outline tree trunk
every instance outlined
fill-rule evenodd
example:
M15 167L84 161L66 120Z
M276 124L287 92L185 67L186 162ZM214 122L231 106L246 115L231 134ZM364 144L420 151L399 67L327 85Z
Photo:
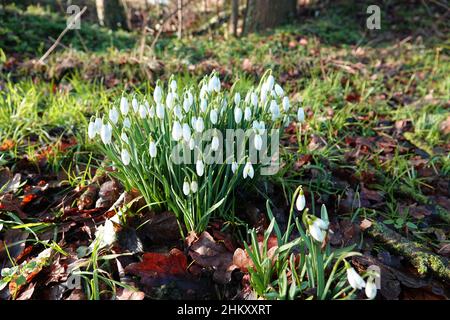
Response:
M177 4L178 12L178 37L180 40L182 36L183 26L183 0L178 0Z
M233 36L237 36L238 19L239 13L239 0L232 0L231 12L230 21L230 31Z
M125 8L123 5L122 1L118 0L96 0L96 7L98 20L100 25L107 27L111 29L115 30L120 27L126 29L129 27L127 21L127 16Z
M284 23L292 16L296 13L296 0L279 0L275 1L271 0L247 0L247 13L245 19L245 28L244 32L245 34L264 30L268 28L272 28Z

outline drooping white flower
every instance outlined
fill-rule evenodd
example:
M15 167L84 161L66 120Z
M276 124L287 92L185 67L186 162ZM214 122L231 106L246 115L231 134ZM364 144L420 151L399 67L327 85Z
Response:
M184 196L185 194L186 196L189 195L190 191L190 186L188 181L186 180L184 180L183 186L182 190L183 189Z
M187 142L189 142L191 138L191 131L190 127L187 123L183 123L182 130L183 139Z
M129 128L131 127L131 123L129 118L127 116L123 121L123 125L125 128Z
M210 120L213 125L217 124L218 120L218 113L216 109L212 109L210 112Z
M275 85L274 89L277 96L281 98L282 97L284 96L284 91L280 85L279 84L275 84Z
M123 116L124 114L124 116L128 114L129 108L128 102L127 98L122 96L121 98L120 105L120 110L122 114Z
M173 79L170 84L170 87L173 92L175 92L177 89L177 84L176 80Z
M282 102L283 110L286 112L288 112L290 107L290 104L288 96L284 96Z
M198 117L195 124L195 130L200 133L203 132L204 128L204 122L202 117Z
M211 150L216 151L218 150L219 146L219 137L218 139L217 135L214 135L212 139L211 146Z
M303 190L302 188L299 192L299 195L297 196L296 203L296 207L298 211L303 211L306 205L306 201Z
M371 300L375 298L377 294L377 288L376 286L374 277L370 276L369 275L365 288L365 293L369 300L370 298Z
M240 93L238 92L236 92L234 96L234 102L236 106L239 106L241 99Z
M248 107L246 107L244 111L244 118L246 121L250 121L251 119L252 113L250 108Z
M198 190L198 184L196 180L193 180L191 183L190 188L192 192L192 193L196 193Z
M157 150L156 143L152 140L151 139L149 146L149 153L152 158L155 158L157 154Z
M269 91L271 91L273 89L275 82L275 80L273 76L271 75L269 75L265 83L266 83L267 89Z
M231 165L231 169L233 174L237 171L238 167L238 163L235 161L233 161Z
M203 98L202 98L200 102L200 108L201 112L206 112L207 108L207 100Z
M199 96L201 99L205 99L207 97L208 93L208 86L204 84L203 84L200 90Z
M195 146L195 141L192 137L189 141L189 148L190 150L194 150Z
M183 118L183 113L182 115L181 107L178 105L176 105L173 110L174 111L174 115L180 120Z
M130 162L131 158L130 160L130 155L128 151L126 149L122 149L121 154L121 159L124 165L127 166Z
M253 107L257 107L258 101L258 97L256 93L254 92L252 92L251 97L251 103Z
M138 102L136 98L133 98L132 101L132 107L134 112L136 113L138 110L138 106L139 108Z
M96 118L94 124L95 135L96 134L100 134L100 133L102 126L102 122L101 118Z
M261 88L260 97L261 102L264 106L264 104L267 100L267 97L268 91L264 83Z
M121 140L127 144L129 144L129 140L127 134L124 132L122 132L121 135Z
M252 179L254 176L254 169L250 161L247 161L246 165L244 166L243 173L243 177L245 180L248 176L249 177Z
M276 101L274 100L272 100L270 104L270 108L269 109L272 114L272 118L273 118L277 119L280 113L279 107Z
M155 114L155 108L156 107L152 106L149 108L149 112L148 113L150 118L154 118Z
M190 90L185 93L183 104L183 108L186 113L189 112L190 109L193 103L193 96Z
M119 114L116 108L114 106L109 112L109 118L114 125L116 125L119 119Z
M172 109L175 103L175 101L174 94L172 92L168 92L167 96L166 97L166 106L170 109Z
M162 90L160 86L158 84L155 88L153 95L154 101L158 104L160 104L162 101Z
M156 114L159 119L164 119L165 112L164 105L160 103L157 103L156 110Z
M323 242L324 238L325 240L326 232L323 230L317 225L313 223L311 223L308 228L309 232L314 239L319 242Z
M208 91L211 92L213 91L218 92L220 91L221 85L220 81L218 77L214 75L209 81L208 86Z
M191 119L191 125L195 130L197 119L194 115Z
M176 121L173 123L172 132L172 136L173 140L177 141L180 140L183 135L182 127L178 121Z
M95 138L95 137L97 133L95 129L95 122L91 120L89 123L88 128L88 135L89 139L91 139Z
M238 107L237 106L234 110L234 117L236 124L239 124L241 122L243 114L242 109Z
M256 150L260 151L262 147L262 143L263 143L261 135L257 134L256 134L254 138L254 145Z
M110 123L106 123L108 124L102 124L101 130L100 131L100 135L101 139L104 144L108 144L111 143L112 133L112 128Z
M301 107L299 107L297 114L297 118L300 123L303 123L305 120L305 116L304 109Z
M145 119L145 118L147 114L147 109L145 105L141 104L139 108L139 114L141 119Z
M359 290L365 287L365 282L361 276L356 272L354 268L349 265L347 261L345 261L346 265L347 280L352 288L355 289Z
M198 176L202 176L204 173L204 164L202 160L200 159L198 159L196 163L196 172Z

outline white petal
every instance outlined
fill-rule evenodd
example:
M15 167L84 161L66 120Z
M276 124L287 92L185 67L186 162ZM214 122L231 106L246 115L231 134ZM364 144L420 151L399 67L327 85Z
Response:
M129 108L128 104L128 100L124 97L122 97L120 103L120 108L121 112L123 115L127 115Z
M211 123L215 125L217 123L218 119L218 114L216 109L212 109L210 113L210 117Z
M250 121L251 119L252 113L250 108L248 107L246 107L244 111L244 118L246 121Z
M186 181L184 181L183 186L183 192L186 196L189 195L190 191L190 186L188 182Z
M156 157L157 153L156 143L153 141L151 141L149 147L149 151L150 155L152 158Z
M234 110L234 115L235 121L238 125L241 122L242 118L242 109L241 109L237 107Z
M346 270L347 274L347 278L349 283L353 289L357 289L359 290L365 287L365 283L361 276L351 267Z
M259 151L260 149L261 151L263 141L262 140L261 135L257 134L256 134L254 139L254 143L255 149Z
M160 86L156 86L154 91L153 96L154 99L157 104L160 104L162 100L162 90Z
M305 208L306 202L305 197L302 191L297 198L296 201L296 206L297 210L301 211Z
M93 139L95 137L96 133L95 126L95 123L92 121L91 120L88 126L88 135L89 139Z
M284 96L284 92L282 88L279 84L275 84L275 88L274 88L276 93L278 97L282 97Z
M241 100L241 97L239 92L236 92L234 98L235 105L238 106Z
M319 242L323 242L326 233L318 227L316 225L312 224L309 227L309 231L311 235L315 240Z
M198 185L197 181L193 180L191 183L190 187L192 192L192 193L196 193L198 190Z
M233 173L233 174L237 171L238 167L238 165L236 161L233 161L231 165L231 169Z
M196 171L198 176L202 176L204 173L204 165L202 161L201 160L197 160L196 165Z
M285 112L289 111L290 105L289 98L286 96L285 96L282 101L283 109Z
M187 142L189 142L191 138L191 130L188 124L187 123L183 123L182 131L183 139Z
M301 123L303 123L305 120L305 116L304 109L300 107L298 110L297 117L298 121Z
M368 280L366 284L365 291L366 296L370 299L374 299L376 297L377 293L377 288L373 277L369 276Z
M136 98L133 98L132 100L132 104L133 110L135 113L138 111L138 102Z
M147 113L147 107L146 109L145 105L141 104L139 108L139 114L142 119L144 119L146 117Z
M211 147L211 148L213 151L217 151L219 147L219 140L217 136L214 136L212 140Z
M129 153L126 149L122 149L121 154L121 158L124 165L127 166L130 162L130 157Z
M181 125L180 124L178 121L176 121L173 123L172 132L172 136L173 140L177 141L180 140L183 134Z

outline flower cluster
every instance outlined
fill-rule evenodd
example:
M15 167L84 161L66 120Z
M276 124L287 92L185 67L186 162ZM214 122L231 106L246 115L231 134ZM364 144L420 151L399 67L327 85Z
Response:
M202 79L198 85L188 84L182 88L172 76L166 88L158 81L151 97L137 94L129 96L123 95L118 104L113 104L106 114L91 119L88 128L88 137L96 140L115 169L114 173L127 187L139 190L149 206L164 208L173 211L189 230L203 231L211 214L230 214L230 198L236 186L252 179L259 174L262 164L254 159L261 159L263 152L267 153L269 143L268 134L273 130L278 130L296 115L299 121L304 121L304 109L293 110L288 97L270 73L266 73L258 86L249 88L245 93L237 90L235 84L229 92L224 92L217 74L214 73ZM228 130L242 130L246 133L241 141L228 141ZM251 154L251 149L260 153L255 158ZM239 150L244 145L245 152Z

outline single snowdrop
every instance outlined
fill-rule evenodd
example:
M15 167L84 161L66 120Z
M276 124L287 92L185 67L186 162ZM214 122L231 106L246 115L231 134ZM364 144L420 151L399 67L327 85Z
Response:
M349 263L345 260L344 261L347 275L347 279L350 285L353 289L359 290L365 287L365 282L361 276L357 273L353 267L351 267Z
M282 102L283 110L286 112L288 112L290 108L290 102L288 96L284 96Z
M241 99L240 93L238 92L236 92L234 96L234 102L236 106L239 106Z
M306 205L306 201L303 190L301 187L300 190L296 200L296 207L298 211L303 211Z
M122 114L124 116L128 114L129 108L128 101L126 97L122 96L120 102L120 110Z
M238 169L238 163L235 161L234 160L231 164L231 168L233 175Z
M171 110L173 107L175 103L175 101L174 94L172 92L168 92L166 98L166 106Z
M238 107L237 106L234 110L234 117L236 124L239 124L241 122L243 114L242 109Z
M89 139L91 139L95 138L96 134L97 134L95 126L95 122L91 120L89 123L88 128L88 135Z
M129 165L130 161L131 161L129 152L125 149L123 148L121 152L121 159L122 161L125 166Z
M195 142L194 138L191 137L190 141L189 139L189 148L191 151L194 150L195 146Z
M182 111L180 106L178 105L176 105L173 110L174 114L175 115L177 119L181 120L183 117Z
M284 91L280 85L279 84L275 84L275 85L274 89L277 96L281 98L282 97L284 96Z
M254 92L252 92L251 95L251 103L254 108L256 108L258 103L258 97L256 93Z
M211 150L213 151L217 151L219 147L219 139L217 135L215 133L212 139L211 146Z
M267 90L270 91L273 89L275 82L275 77L274 79L273 75L269 75L267 78L266 83L265 81L267 88Z
M190 185L190 188L192 193L196 193L198 190L198 184L196 180L193 180Z
M129 129L130 127L131 129L131 122L129 118L127 116L123 121L123 125L124 127Z
M204 164L202 160L200 159L198 159L196 163L196 171L197 175L201 177L202 175L203 177L204 171Z
M102 119L97 117L94 122L94 126L95 134L100 134L100 133L102 126Z
M160 86L158 85L157 85L154 90L153 96L154 100L157 104L161 104L162 100L162 90Z
M150 140L149 149L149 153L151 158L155 158L157 154L157 148L156 143L152 140Z
M218 120L218 113L216 109L212 109L210 112L210 120L213 125L217 124Z
M176 121L173 123L172 132L172 136L173 140L178 141L180 140L183 135L182 127L178 121Z
M190 127L187 123L183 123L182 129L182 133L184 141L189 142L191 138L191 131Z
M124 132L122 132L121 135L121 140L127 144L129 144L129 140L127 134Z
M156 110L156 114L159 119L164 119L165 113L164 105L161 103L157 103Z
M301 107L299 107L297 114L297 118L298 122L303 123L305 120L305 116L304 109Z
M214 75L209 81L208 86L208 91L210 92L214 91L218 93L220 91L221 85L220 81L218 77Z
M374 277L373 276L369 276L367 282L366 281L365 292L366 296L371 300L375 298L377 294L377 288Z
M116 125L119 119L119 114L116 108L114 106L109 112L109 118L114 125Z
M188 181L186 180L188 179L185 179L183 185L183 187L182 187L184 195L188 196L190 192L190 185Z
M172 79L170 83L170 87L172 91L172 92L176 92L177 90L177 84L176 80Z
M137 113L138 111L139 106L138 102L136 98L133 98L132 101L132 107L134 112Z
M256 150L260 151L262 147L262 143L263 144L262 138L260 134L256 134L254 138L254 146Z
M277 119L280 114L279 106L275 100L271 100L270 106L269 109L272 114L272 119Z
M252 114L251 109L248 107L246 107L244 111L244 119L245 121L249 121L251 120Z
M204 112L202 113L206 112L207 108L207 100L204 98L202 98L200 102L200 108L201 112Z
M108 124L102 124L101 130L100 131L100 135L101 139L104 144L108 144L111 143L112 135L112 128L110 123L106 123Z
M139 115L141 119L145 119L147 114L147 109L145 105L143 104L142 103L139 107Z
M252 180L254 176L254 169L250 161L247 161L246 165L244 166L243 173L243 178L246 179L248 177L250 177Z
M202 117L198 117L195 123L195 130L199 133L203 132L204 128L204 122Z

